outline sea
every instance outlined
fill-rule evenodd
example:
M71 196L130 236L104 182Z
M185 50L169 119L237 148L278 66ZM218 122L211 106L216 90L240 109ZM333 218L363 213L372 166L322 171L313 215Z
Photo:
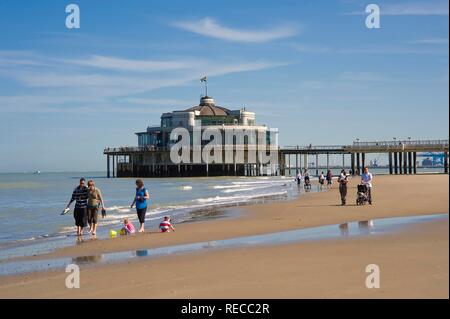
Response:
M94 180L95 184L102 192L107 210L106 219L99 218L97 239L108 238L110 230L121 229L124 218L128 218L138 227L138 223L135 209L129 208L135 193L135 178L106 178L106 172L67 172L49 173L43 172L39 174L29 173L0 173L0 260L9 258L34 255L49 252L55 249L76 244L78 239L75 234L74 220L72 214L74 202L70 213L61 215L81 177ZM157 231L160 222L165 215L170 216L175 225L185 223L218 218L234 218L239 212L239 207L250 204L292 199L310 191L298 186L293 177L275 176L265 177L207 177L185 178L144 178L144 182L150 194L150 200L146 218L146 230ZM373 170L374 174L387 174L386 169ZM314 184L310 192L322 191ZM337 170L333 173L337 176ZM87 233L84 237L90 237ZM436 172L430 170L425 172Z

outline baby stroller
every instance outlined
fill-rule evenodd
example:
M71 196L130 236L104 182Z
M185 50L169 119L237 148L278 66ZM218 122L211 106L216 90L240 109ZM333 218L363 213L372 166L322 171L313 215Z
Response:
M370 205L371 203L371 197L369 193L369 189L367 185L361 184L359 185L357 185L357 195L356 204L359 205L364 205L368 202Z

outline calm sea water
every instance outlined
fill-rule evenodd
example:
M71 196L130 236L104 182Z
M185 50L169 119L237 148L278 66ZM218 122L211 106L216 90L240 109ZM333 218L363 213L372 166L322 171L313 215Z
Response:
M73 245L76 241L74 222L72 213L63 216L59 215L70 199L72 191L78 184L79 178L94 179L96 186L102 190L107 208L107 218L99 220L98 238L107 237L110 229L120 229L124 218L129 217L133 223L138 224L135 211L129 206L133 199L135 188L133 178L107 179L104 172L84 173L75 172L71 173L48 173L34 174L28 173L0 174L0 258L37 254L68 245ZM305 191L302 187L298 188L292 177L210 177L208 178L160 178L144 179L146 186L149 190L151 199L146 219L146 230L156 230L163 216L170 215L175 224L203 219L222 217L223 208L256 202L294 198ZM371 170L376 174L384 174L385 170ZM312 191L318 191L317 187L313 187ZM338 174L337 169L334 174Z

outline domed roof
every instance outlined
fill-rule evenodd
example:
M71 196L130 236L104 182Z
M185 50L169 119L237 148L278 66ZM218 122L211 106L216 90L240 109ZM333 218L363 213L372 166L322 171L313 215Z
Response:
M213 97L205 96L201 98L199 106L195 106L186 110L187 111L198 111L200 112L199 116L227 116L229 113L231 111L223 107L217 106L215 105Z

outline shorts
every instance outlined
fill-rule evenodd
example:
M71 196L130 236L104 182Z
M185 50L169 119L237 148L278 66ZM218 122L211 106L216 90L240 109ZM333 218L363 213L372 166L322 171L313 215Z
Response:
M97 224L98 222L98 207L89 207L88 210L88 223L91 224Z
M147 209L147 207L139 209L136 209L138 218L140 223L143 224L145 223L145 217Z
M75 223L76 226L81 227L86 227L87 225L88 216L86 207L83 208L75 207L73 215L74 215Z
M332 185L332 180L327 180L327 185Z

